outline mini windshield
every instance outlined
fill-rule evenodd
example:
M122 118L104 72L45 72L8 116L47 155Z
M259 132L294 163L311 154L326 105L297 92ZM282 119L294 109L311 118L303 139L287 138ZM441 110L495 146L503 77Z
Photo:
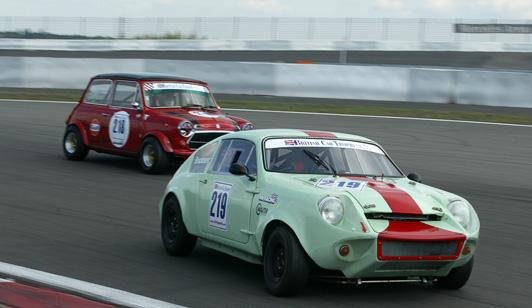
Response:
M385 154L382 149L375 145L361 142L342 140L298 138L285 138L281 139L267 139L264 145L265 162L266 170L275 172L305 174L332 174L331 166L340 175L380 176L395 177L402 177L402 174ZM316 154L319 160L313 159L309 152ZM324 164L318 162L324 160Z
M210 108L218 108L207 88L201 85L166 81L162 82L146 82L143 87L145 102L148 107L157 108L172 108L187 107Z

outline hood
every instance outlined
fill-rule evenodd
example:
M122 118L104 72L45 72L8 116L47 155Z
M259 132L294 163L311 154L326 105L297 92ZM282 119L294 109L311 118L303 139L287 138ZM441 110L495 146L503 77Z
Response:
M239 130L238 124L224 113L218 109L183 108L177 108L173 109L167 109L158 111L163 115L189 120L197 130L225 130L232 131Z
M325 194L347 194L357 201L365 213L388 213L410 215L442 215L443 211L442 207L445 203L444 198L439 194L439 190L433 189L428 186L419 183L413 182L406 178L380 178L376 179L364 177L337 177L327 176L313 177L307 174L306 179L297 176L298 180L311 184L318 189L323 190Z

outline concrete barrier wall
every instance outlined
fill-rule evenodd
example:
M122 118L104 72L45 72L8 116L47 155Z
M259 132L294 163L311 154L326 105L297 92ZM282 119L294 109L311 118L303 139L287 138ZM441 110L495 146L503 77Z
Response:
M94 75L107 72L159 72L199 79L207 81L216 93L308 97L316 97L350 99L385 100L395 101L469 104L518 107L532 107L532 73L496 71L439 69L390 66L367 66L269 63L247 62L195 61L140 59L99 59L28 57L0 57L0 87L57 88L67 88L80 89L85 87L89 78Z

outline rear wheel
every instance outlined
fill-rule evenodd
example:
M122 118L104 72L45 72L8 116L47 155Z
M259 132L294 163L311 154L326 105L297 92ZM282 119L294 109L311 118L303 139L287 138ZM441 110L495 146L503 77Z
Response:
M194 248L197 238L189 233L188 232L183 221L181 210L178 202L176 198L170 195L165 201L163 209L161 225L161 232L163 244L168 254L175 256L186 256L190 254Z
M159 142L155 138L149 137L143 142L138 158L139 163L144 172L151 174L158 174L163 172L168 169L170 159L169 155L165 152Z
M434 283L434 285L440 288L447 289L459 289L465 285L469 278L472 271L474 261L472 257L465 265L452 269L448 275L444 277L439 277Z
M63 150L65 155L69 160L80 161L85 159L87 155L89 150L83 141L81 134L79 130L76 126L69 126L66 130L64 135L63 142Z
M291 230L285 227L277 227L268 238L266 243L264 255L264 277L267 290L272 294L278 296L287 296L294 295L303 289L308 279L309 271L309 266L306 255L296 237Z

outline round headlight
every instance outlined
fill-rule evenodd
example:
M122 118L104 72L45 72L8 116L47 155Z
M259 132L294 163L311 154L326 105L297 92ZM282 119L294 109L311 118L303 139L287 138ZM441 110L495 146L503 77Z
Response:
M460 200L459 200L451 202L448 206L448 208L451 213L455 218L463 227L467 229L470 223L471 219L471 214L469 208L469 206L464 202Z
M246 123L244 124L239 128L243 131L247 130L251 130L255 128L255 126L251 123Z
M193 125L190 121L186 120L183 120L178 126L178 130L180 135L184 137L186 137L190 136L193 130Z
M319 205L319 209L322 216L324 220L331 224L335 225L339 223L343 218L344 210L342 202L338 198L334 197L326 197L320 201Z

